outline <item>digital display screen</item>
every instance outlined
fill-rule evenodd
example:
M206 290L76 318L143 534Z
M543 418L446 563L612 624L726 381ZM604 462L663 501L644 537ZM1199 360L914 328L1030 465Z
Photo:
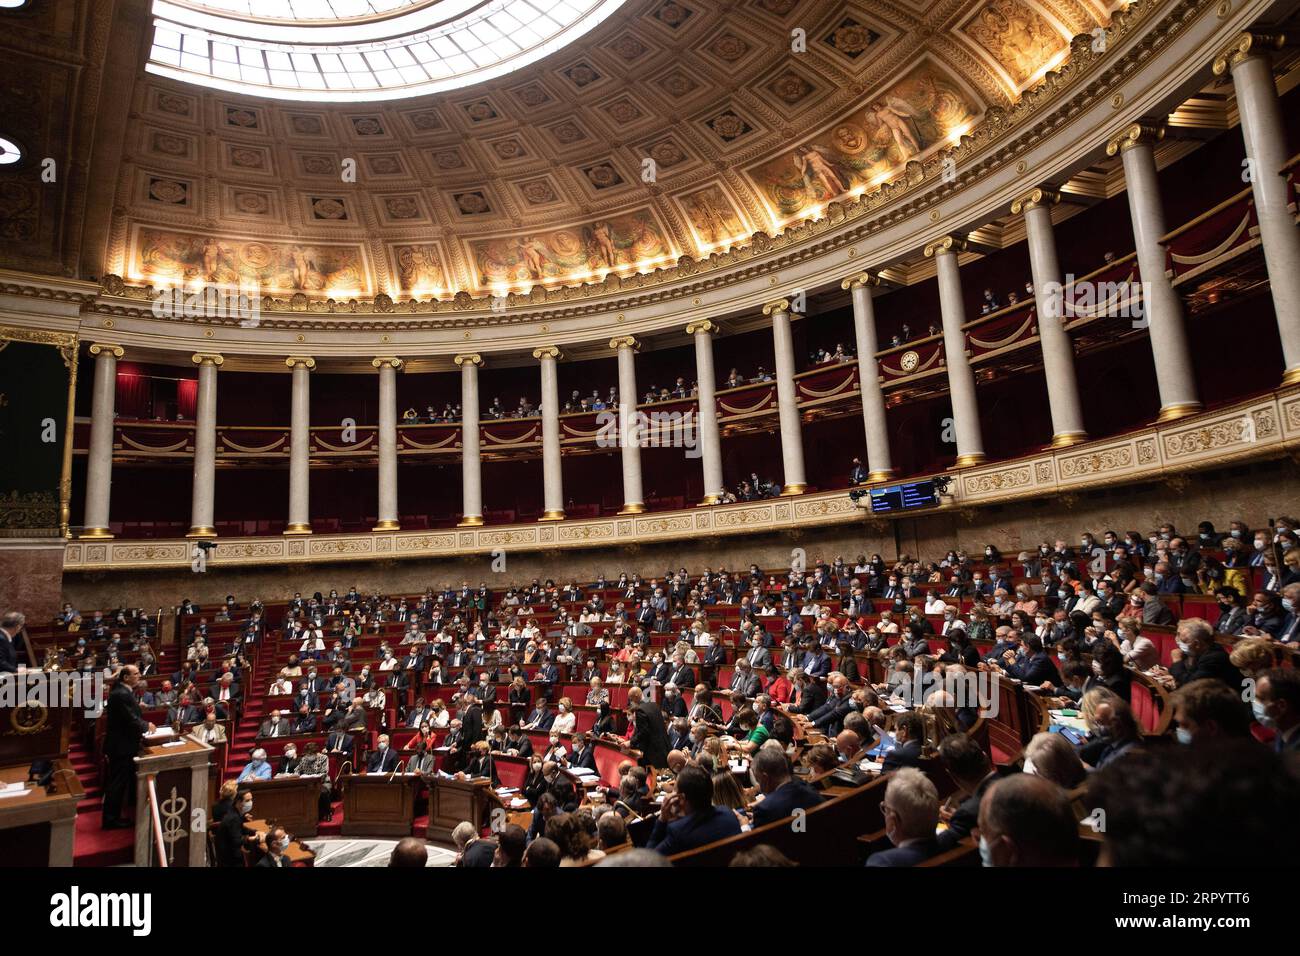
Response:
M934 488L934 480L924 480L919 482L907 483L870 490L871 509L873 513L885 513L920 508L936 506L938 501Z

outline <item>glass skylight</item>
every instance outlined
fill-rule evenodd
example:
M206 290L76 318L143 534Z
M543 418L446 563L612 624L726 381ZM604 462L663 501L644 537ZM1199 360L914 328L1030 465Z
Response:
M197 84L257 96L323 101L394 99L457 88L497 77L527 65L584 35L621 6L626 0L401 0L209 0L187 3L154 0L154 38L147 71Z

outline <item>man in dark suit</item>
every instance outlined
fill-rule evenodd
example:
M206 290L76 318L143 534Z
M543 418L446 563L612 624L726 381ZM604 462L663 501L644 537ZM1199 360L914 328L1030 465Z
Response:
M728 690L737 691L747 698L751 698L757 695L761 689L761 682L759 677L750 666L747 659L741 659L736 664Z
M573 735L572 742L572 750L567 759L567 766L571 768L583 768L593 771L597 770L595 759L595 751L586 733L578 732Z
M117 674L106 705L106 731L104 741L104 753L108 761L108 774L103 805L102 829L131 828L134 823L122 819L122 810L134 781L134 759L140 751L142 736L154 732L155 726L143 719L135 689L140 680L139 669L133 665L126 665Z
M866 863L867 867L910 867L924 861L939 852L936 830L939 819L939 798L934 784L919 770L910 767L897 770L888 783L881 805L886 834L894 847L871 854Z
M795 668L788 675L794 685L798 700L793 702L787 707L788 713L808 715L814 713L827 701L827 691L822 684L808 675L799 668Z
M1038 686L1047 681L1056 686L1062 682L1056 664L1045 650L1040 638L1032 634L1024 639L1025 656L1018 661L1014 659L1002 666L1006 673L1030 686Z
M366 773L391 773L396 770L399 759L396 753L390 746L390 739L387 734L379 735L377 749L367 758Z
M987 789L998 777L988 758L976 742L964 734L951 734L939 743L939 755L942 765L965 797L949 818L947 828L938 835L940 851L950 849L960 840L970 835L977 825L980 802Z
M740 833L740 823L734 811L727 807L712 805L713 787L711 777L702 768L687 765L676 776L676 792L666 799L646 847L667 856L714 842Z
M293 732L292 723L285 718L282 712L277 710L272 712L270 716L260 726L257 739L291 736Z
M791 816L796 809L808 809L822 802L822 796L806 783L792 778L785 754L775 747L760 747L753 757L751 763L751 772L760 790L766 796L754 808L752 813L753 825L757 827Z
M1263 725L1275 730L1274 749L1280 753L1300 754L1300 670L1278 668L1269 671L1258 680L1252 707L1256 718Z
M17 665L17 650L23 628L25 624L25 616L20 612L12 611L6 613L0 621L0 673L16 673Z
M635 723L635 728L630 743L631 748L641 751L641 765L657 768L667 767L668 744L665 722L660 707L653 701L644 698L640 688L634 687L628 690L628 705Z
M1173 654L1175 659L1169 670L1179 687L1195 680L1209 678L1223 681L1235 690L1240 690L1242 683L1242 673L1231 663L1226 651L1215 641L1213 628L1205 620L1198 618L1187 618L1179 623L1176 634L1179 647Z
M473 689L466 692L465 705L460 715L461 723L461 738L459 744L457 765L462 766L469 761L470 751L474 744L487 738L482 715L482 709Z
M921 758L925 732L923 717L914 711L900 714L894 725L894 735L896 746L882 757L883 772L888 772L905 767L917 767Z
M355 744L353 735L336 729L327 736L325 752L338 755L343 760L352 760L355 752Z

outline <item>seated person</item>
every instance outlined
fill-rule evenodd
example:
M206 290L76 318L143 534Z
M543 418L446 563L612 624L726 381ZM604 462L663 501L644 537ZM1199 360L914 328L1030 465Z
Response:
M889 780L881 806L885 824L885 833L894 847L874 853L867 860L867 867L902 867L913 866L935 855L940 850L936 834L939 817L939 798L934 784L919 770L912 767L904 767L897 770Z

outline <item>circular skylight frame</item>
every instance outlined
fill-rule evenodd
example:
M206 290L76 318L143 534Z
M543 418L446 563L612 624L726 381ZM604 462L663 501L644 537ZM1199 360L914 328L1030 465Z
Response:
M390 16L353 22L313 23L252 21L166 0L153 0L154 33L146 71L196 85L263 98L319 102L356 102L396 100L466 87L516 71L577 40L619 9L627 0L442 0L402 8Z
M0 169L15 167L23 161L25 154L20 144L5 135L0 133Z

